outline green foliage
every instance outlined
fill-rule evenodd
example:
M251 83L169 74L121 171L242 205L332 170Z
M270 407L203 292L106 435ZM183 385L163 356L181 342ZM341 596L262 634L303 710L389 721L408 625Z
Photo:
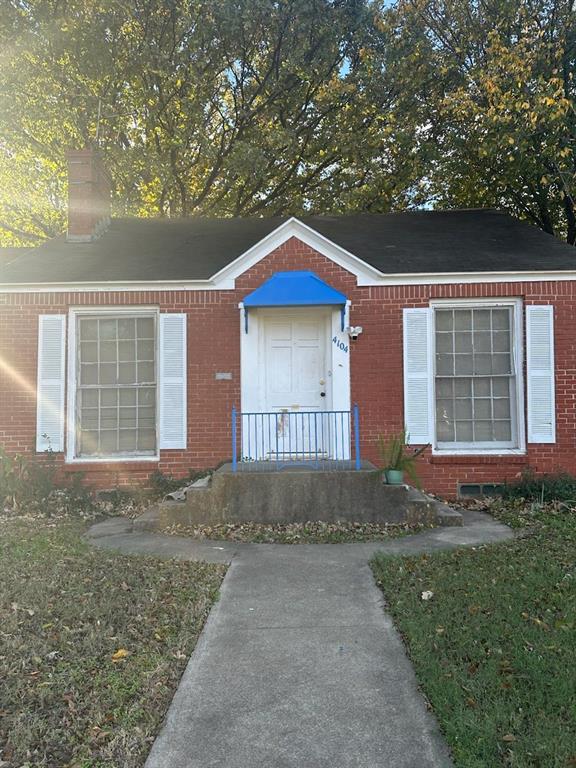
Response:
M62 4L39 0L24 4L9 1L0 21L0 137L0 244L34 242L63 228L64 148L98 142L114 178L116 214L185 216L192 215L266 215L363 208L388 209L395 197L402 204L404 169L412 163L404 136L410 121L387 122L394 96L381 77L385 53L369 0L287 0L185 0L167 5L163 0L130 0L124 4L109 0L75 0Z
M46 516L68 515L91 516L96 510L93 494L83 483L82 473L71 473L59 479L54 455L50 450L43 456L36 459L20 455L10 456L0 445L0 509L17 513L39 513Z
M573 586L576 539L576 518L574 509L541 508L536 519L527 505L526 521L533 519L529 535L502 544L403 558L377 557L372 566L393 617L403 635L416 670L417 677L450 746L456 766L486 768L553 766L570 766L576 753L576 732L573 727L576 684L576 593ZM516 500L508 504L512 518L519 514ZM504 517L506 504L494 502ZM421 599L424 591L433 593L429 600Z
M525 2L478 3L473 0L400 0L387 16L395 22L393 36L398 50L407 50L406 66L398 68L398 87L410 88L413 98L407 109L420 112L422 128L420 151L427 151L430 161L427 176L421 180L434 204L443 207L501 207L574 244L576 237L575 201L576 195L576 144L574 140L576 125L576 14L566 0L532 0Z
M382 464L383 469L397 470L406 472L414 484L418 486L419 482L416 469L416 461L424 452L430 446L426 445L413 450L408 449L408 435L404 429L402 432L392 435L387 439L382 436L377 437L377 448Z
M576 477L564 472L560 472L552 474L536 475L532 469L524 472L519 480L507 483L503 486L502 495L504 499L523 499L542 503L553 501L559 501L570 502L576 506Z
M419 206L503 208L572 243L576 242L576 21L567 0L479 3L474 0L338 0L186 0L168 4L162 0L67 0L5 1L0 18L0 245L34 244L63 230L65 218L65 148L99 144L115 182L115 215L162 216L238 216L396 210Z

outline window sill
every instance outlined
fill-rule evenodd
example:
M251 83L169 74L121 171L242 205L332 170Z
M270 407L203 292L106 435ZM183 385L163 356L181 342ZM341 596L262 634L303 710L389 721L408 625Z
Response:
M144 463L142 462L157 463L159 460L159 455L127 456L113 456L83 457L66 457L65 463L69 465L103 464L120 463Z
M496 465L500 464L511 465L524 465L528 463L528 457L526 451L517 449L515 450L502 450L498 452L456 452L450 453L446 452L436 453L432 453L429 460L430 464L464 464L473 465L481 464Z

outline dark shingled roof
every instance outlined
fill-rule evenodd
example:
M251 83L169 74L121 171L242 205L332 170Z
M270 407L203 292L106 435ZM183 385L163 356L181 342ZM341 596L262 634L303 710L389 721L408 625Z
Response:
M420 211L395 213L304 217L301 221L385 274L445 273L572 270L576 268L576 249L545 233L504 213L492 210L462 210L458 211ZM278 218L226 219L114 219L110 228L99 240L87 244L67 243L63 235L25 252L14 261L0 267L0 283L70 283L124 281L168 281L208 279L286 221L287 217Z

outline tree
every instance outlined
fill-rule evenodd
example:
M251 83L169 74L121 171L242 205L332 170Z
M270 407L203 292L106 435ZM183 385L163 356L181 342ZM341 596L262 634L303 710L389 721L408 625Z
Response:
M417 61L418 79L406 68L401 73L401 82L412 85L414 96L411 109L418 114L430 163L426 177L422 179L430 199L440 207L489 206L504 208L575 245L576 239L575 199L576 195L576 18L570 2L563 0L401 0L390 14L397 39L411 46Z
M123 4L110 0L33 0L26 4L10 0L3 18L5 45L0 64L0 179L14 160L10 189L0 183L0 235L32 242L63 228L63 149L97 141L103 149L116 186L115 212L142 215L264 215L352 209L365 206L366 189L379 187L377 208L389 209L402 186L393 142L380 131L386 127L392 95L386 83L374 84L382 45L368 1L350 0L130 0ZM390 185L390 168L399 182Z

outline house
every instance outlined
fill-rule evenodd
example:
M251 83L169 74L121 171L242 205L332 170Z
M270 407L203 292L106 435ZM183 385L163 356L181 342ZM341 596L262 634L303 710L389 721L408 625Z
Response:
M0 269L0 442L9 452L53 452L66 471L81 471L96 488L145 481L155 469L177 476L231 459L233 431L238 462L290 458L352 459L358 449L365 459L376 460L375 438L407 428L412 445L430 444L419 466L424 488L451 497L465 486L497 483L531 467L538 471L576 470L576 251L530 225L494 210L426 211L372 215L253 219L110 219L109 183L95 150L69 152L69 218L68 233L25 252Z

